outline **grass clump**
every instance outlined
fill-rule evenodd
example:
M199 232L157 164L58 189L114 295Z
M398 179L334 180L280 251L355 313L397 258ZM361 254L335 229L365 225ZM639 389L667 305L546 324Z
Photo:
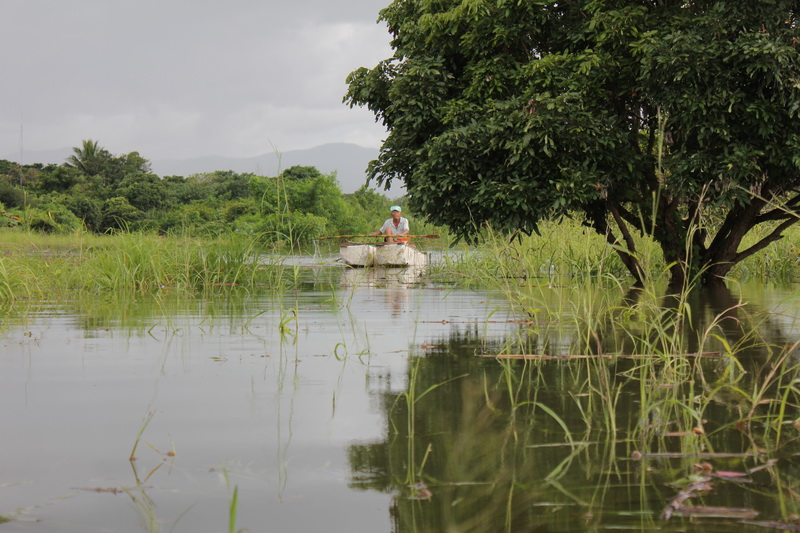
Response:
M561 218L540 223L539 233L528 236L517 234L512 236L489 229L482 232L480 245L473 247L454 247L431 265L430 273L433 279L465 286L487 286L507 291L520 284L536 284L577 286L590 279L599 280L610 285L630 285L633 280L616 252L601 235L572 218ZM782 237L765 248L736 264L728 275L730 280L787 283L800 281L800 226L785 230ZM646 285L659 285L669 278L669 268L658 245L647 237L635 236L637 259L643 270ZM744 239L738 249L746 250L775 231L775 226L764 225L753 229Z
M0 300L82 293L123 292L148 294L164 290L174 290L191 293L208 291L221 287L283 287L281 262L264 260L257 239L233 234L204 239L126 233L114 235L96 236L79 233L68 236L56 236L14 231L0 232Z
M541 284L552 286L577 283L592 279L607 280L616 285L616 280L627 278L628 273L618 256L599 234L574 219L565 218L541 223L539 234L510 236L488 229L483 233L481 245L471 250L461 250L447 253L430 267L432 278L453 282L462 285L483 285L509 291L518 285ZM645 269L650 272L663 271L665 266L660 250L652 241L644 240L636 246L641 255L639 259Z
M795 282L800 280L800 228L793 227L784 232L784 237L772 243L764 249L737 264L730 273L729 277L741 281L756 280L783 283ZM755 227L745 238L739 249L748 248L771 233L775 228L770 225Z

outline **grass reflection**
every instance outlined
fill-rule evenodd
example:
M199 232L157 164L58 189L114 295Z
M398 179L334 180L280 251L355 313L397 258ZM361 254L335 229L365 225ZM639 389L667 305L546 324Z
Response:
M409 362L407 391L382 393L387 432L382 442L353 445L349 450L353 488L393 493L394 531L551 531L602 530L612 527L690 531L724 531L734 526L755 531L769 523L793 527L793 517L800 514L796 495L800 489L796 457L800 449L800 362L796 356L798 343L785 343L792 325L722 292L671 300L621 294L617 303L607 296L579 307L568 300L530 302L525 308L535 310L508 343L480 348L501 358L474 357L481 342L479 331L425 342L435 348Z

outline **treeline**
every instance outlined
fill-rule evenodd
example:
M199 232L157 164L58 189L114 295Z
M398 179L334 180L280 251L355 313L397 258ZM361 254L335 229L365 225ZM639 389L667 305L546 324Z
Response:
M158 176L152 173L149 161L135 152L124 155L113 155L93 141L86 139L62 165L40 164L23 165L0 159L0 210L4 215L2 222L44 232L72 232L84 228L90 232L103 233L121 230L198 235L219 234L231 231L255 235L267 242L306 243L323 235L354 234L375 231L387 217L392 200L364 186L353 194L343 194L334 174L323 174L312 166L293 166L274 177L228 171L218 171L188 176Z

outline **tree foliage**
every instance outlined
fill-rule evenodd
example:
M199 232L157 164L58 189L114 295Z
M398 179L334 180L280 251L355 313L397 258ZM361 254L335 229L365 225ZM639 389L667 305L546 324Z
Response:
M67 158L67 165L80 171L87 175L92 176L98 175L108 171L111 168L113 157L109 151L99 146L98 141L88 140L83 140L81 146L73 148L73 154Z
M125 230L130 229L132 223L139 221L143 216L143 212L132 205L125 197L118 196L110 198L106 201L103 207L103 215L101 223L103 231L119 229Z
M560 214L580 214L587 224L606 237L640 284L643 276L637 259L635 231L650 236L661 246L676 284L700 272L704 283L717 284L734 265L782 236L782 231L795 222L800 180L800 64L796 1L630 0L396 0L380 14L393 36L394 55L371 69L359 68L348 77L347 103L368 107L390 132L369 172L380 182L403 179L412 206L465 238L474 238L485 223L511 231L535 232L540 220ZM753 246L739 249L746 234L761 224L772 224L774 230Z
M323 174L311 166L292 166L279 176L268 177L222 170L188 176L167 176L162 178L153 173L149 161L136 152L115 157L95 141L83 141L63 165L26 165L0 160L0 213L7 211L26 228L45 232L68 232L83 228L93 232L151 230L195 235L222 234L229 232L245 233L271 244L307 244L324 235L366 233L386 217L387 199L369 190L359 191L359 198L373 195L383 199L383 204L373 200L369 205L341 192L335 174Z
M308 242L325 234L332 235L339 233L365 233L372 226L350 206L342 194L334 174L322 174L315 167L301 166L293 166L283 171L280 176L273 178L260 178L253 181L251 185L261 211L265 216L268 232L274 235L285 236L292 235L291 240L300 243Z

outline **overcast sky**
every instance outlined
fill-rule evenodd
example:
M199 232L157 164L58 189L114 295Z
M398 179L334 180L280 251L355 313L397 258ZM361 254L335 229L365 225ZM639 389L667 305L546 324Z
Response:
M20 154L20 138L25 152L79 146L82 139L93 139L116 155L138 150L145 158L187 158L206 155L245 157L267 153L309 148L330 142L346 142L377 148L386 133L368 110L343 105L346 75L360 66L371 67L391 55L386 27L376 23L379 11L391 0L0 0L0 74L0 157Z

